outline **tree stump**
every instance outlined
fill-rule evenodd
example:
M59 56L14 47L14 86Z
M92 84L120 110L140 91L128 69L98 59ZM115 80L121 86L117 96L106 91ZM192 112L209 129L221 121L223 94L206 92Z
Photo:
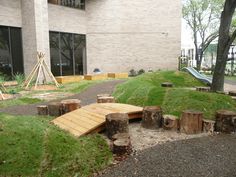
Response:
M180 121L180 132L183 133L190 134L194 134L201 133L202 131L203 117L203 113L198 111L186 110L188 111L183 111Z
M50 116L54 116L57 117L61 115L62 115L62 108L61 103L55 102L53 102L49 104L48 107L48 112Z
M179 120L176 116L170 115L164 115L163 118L163 127L165 130L178 131L179 129Z
M236 131L236 112L225 110L220 110L216 112L216 121L215 128L217 132L229 133L234 132Z
M210 92L210 87L196 87L196 91L205 92Z
M97 103L115 103L115 98L111 96L102 96L97 98Z
M229 94L231 96L235 97L236 95L236 91L229 91L228 95Z
M43 115L48 115L48 106L46 105L39 105L41 106L37 106L38 115L42 115L45 116Z
M143 116L141 124L142 127L149 129L154 129L161 128L162 126L162 111L161 107L157 106L146 106L148 107L144 107L143 112Z
M81 108L81 101L77 99L67 99L69 100L65 100L61 101L62 108L62 112L63 114L71 112L77 109Z
M106 127L107 135L109 139L112 139L112 136L118 133L128 133L129 131L129 126L128 128L129 122L129 118L127 114L119 113L111 113L113 114L108 114L106 117Z
M97 99L101 97L111 97L111 94L98 94L97 97Z
M160 85L163 87L173 87L173 84L169 82L165 82Z
M131 140L126 138L127 139L118 139L113 142L113 153L120 156L125 155L127 155L131 153L132 151Z
M118 133L112 136L112 141L114 141L118 139L130 139L130 137L129 133Z
M215 121L203 119L203 132L208 133L213 133L215 128Z

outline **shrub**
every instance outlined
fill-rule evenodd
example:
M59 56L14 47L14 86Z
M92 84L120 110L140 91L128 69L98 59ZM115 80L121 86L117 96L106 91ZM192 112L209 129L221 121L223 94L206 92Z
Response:
M133 69L132 68L129 72L129 76L132 77L133 77L137 76L137 72Z
M19 85L20 85L24 82L25 78L24 74L16 73L14 76L14 81L15 79L18 84Z
M138 75L144 74L145 72L145 70L144 69L140 69L138 72Z

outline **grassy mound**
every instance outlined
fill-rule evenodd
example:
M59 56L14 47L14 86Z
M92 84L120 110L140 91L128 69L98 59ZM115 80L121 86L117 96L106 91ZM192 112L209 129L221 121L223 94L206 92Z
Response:
M194 91L187 89L190 87L203 86L203 84L187 73L181 72L168 71L162 72L150 73L142 75L138 77L133 78L122 84L118 86L113 94L120 103L124 103L136 105L140 106L161 105L163 109L165 114L173 114L179 116L183 110L188 109L193 109L203 111L205 118L209 119L213 119L216 110L221 109L226 109L235 110L235 102L228 96L212 93L205 93ZM162 88L160 84L164 82L172 82L175 87L173 88Z
M0 176L88 176L110 163L112 156L108 146L103 138L98 135L88 136L77 139L52 125L49 124L48 118L21 116L11 116L3 114L0 114Z

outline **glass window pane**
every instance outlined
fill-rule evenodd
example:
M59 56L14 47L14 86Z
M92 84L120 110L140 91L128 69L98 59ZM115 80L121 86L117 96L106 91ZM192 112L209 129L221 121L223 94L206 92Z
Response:
M12 61L13 70L13 74L17 74L18 73L22 74L24 73L23 62L23 55L22 46L21 29L19 28L10 28L11 44Z
M8 76L12 76L12 67L11 62L10 49L9 36L9 32L8 27L4 27L0 26L0 70L1 74L3 74Z
M75 57L75 74L78 75L83 75L84 73L83 69L83 65L85 60L85 48L86 46L85 35L74 35L74 41Z
M61 51L61 57L62 73L63 77L65 75L74 75L73 58L73 49L74 51L73 42L73 35L71 34L65 33L61 33L60 38L61 48L60 53Z
M54 76L61 76L61 70L60 66L61 68L60 58L59 47L60 49L59 42L59 33L54 32L50 32L50 48L51 64L51 70Z

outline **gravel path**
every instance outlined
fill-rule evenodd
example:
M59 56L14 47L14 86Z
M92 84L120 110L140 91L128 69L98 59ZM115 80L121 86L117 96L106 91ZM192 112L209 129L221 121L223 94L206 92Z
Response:
M116 86L117 85L125 81L126 80L115 80L111 81L108 81L97 84L94 85L85 90L80 93L63 99L79 99L81 100L82 106L97 102L96 101L96 98L97 94L106 93L112 93ZM37 113L36 106L39 105L43 104L47 104L50 102L46 102L44 103L40 103L28 105L23 105L7 107L7 108L0 109L0 112L2 112L15 115L36 115ZM61 99L55 100L58 101L63 100Z
M205 137L186 140L176 141L155 146L151 148L147 149L123 162L116 166L112 167L105 172L101 177L129 177L133 176L142 177L236 177L236 135L219 135L215 136L211 136Z

